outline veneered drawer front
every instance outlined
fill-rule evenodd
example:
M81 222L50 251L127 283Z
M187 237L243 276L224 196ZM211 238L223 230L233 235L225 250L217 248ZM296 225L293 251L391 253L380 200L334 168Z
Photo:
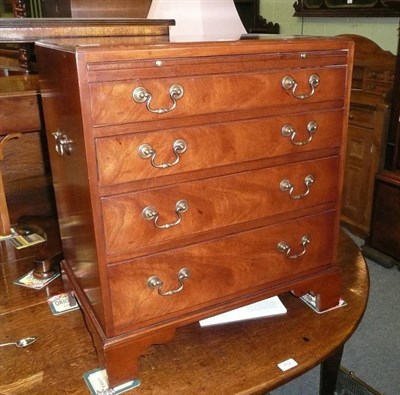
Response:
M335 67L272 71L272 72L263 71L251 73L240 73L225 75L188 76L145 79L140 79L124 82L106 82L90 84L90 91L93 125L111 125L145 121L158 121L170 118L176 118L262 108L274 106L289 105L297 105L305 103L313 103L329 100L342 100L344 96L344 90L346 79L346 67L342 66ZM169 91L176 83L183 87L183 96L176 100L176 107L172 110L159 113L153 113L148 110L145 103L134 102L133 94L136 88L144 88L152 96L149 105L151 110L169 109L174 105ZM295 94L310 94L312 90L309 83L309 78L316 73L319 77L319 84L315 89L315 93L308 98L302 99L294 97L292 88L287 90L282 87L282 81L285 76L290 76L298 83Z
M193 235L274 215L289 211L293 211L337 200L338 192L337 176L339 168L339 157L331 157L317 160L302 162L270 168L178 184L152 190L119 195L102 199L102 205L107 254L134 253L139 248L150 247L159 243ZM294 199L289 196L289 191L281 191L281 185L285 180L293 185L292 195L308 194L304 198ZM143 214L145 208L151 208L159 213L159 217L148 221ZM181 212L177 207L182 200L187 201L187 212ZM307 187L306 182L310 175L314 178L313 184ZM167 226L167 229L159 229L155 226ZM180 222L174 226L166 225Z
M228 123L214 124L203 126L164 130L158 132L133 134L128 136L122 136L97 139L96 144L98 162L99 184L105 186L120 184L145 179L152 178L250 161L330 147L340 146L341 137L342 109L337 111L308 113ZM146 145L154 151L153 165L150 157L144 159L140 155L140 149ZM182 140L187 148L181 152L174 152L174 144ZM296 136L284 135L282 131L291 127Z
M333 264L333 242L336 229L334 211L329 212L237 234L213 241L199 244L115 265L109 268L109 280L114 324L117 334L129 330L137 328L144 324L148 325L184 313L224 301L259 290L268 284L272 284L284 278L288 281L316 267ZM178 272L186 267L191 275L183 283L183 290L171 296L159 296L157 289L148 288L147 282L150 277L157 276L164 283L159 291L164 292L177 289L180 285L178 281ZM289 258L285 252L279 252L278 244L282 242L286 243L291 249L289 255L303 255L296 258ZM302 241L306 235L310 243Z

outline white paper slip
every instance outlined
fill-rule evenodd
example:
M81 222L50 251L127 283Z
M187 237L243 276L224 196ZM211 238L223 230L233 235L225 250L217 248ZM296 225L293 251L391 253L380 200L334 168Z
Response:
M67 293L61 293L63 294L56 295L48 299L47 301L49 305L51 311L53 315L58 315L71 311L79 309L79 306L75 298L71 294Z
M282 371L286 371L293 368L294 367L295 367L299 364L293 359L291 358L278 364L278 366Z
M237 309L235 309L224 313L199 321L201 327L228 323L252 319L287 314L287 309L280 300L278 296L275 296Z

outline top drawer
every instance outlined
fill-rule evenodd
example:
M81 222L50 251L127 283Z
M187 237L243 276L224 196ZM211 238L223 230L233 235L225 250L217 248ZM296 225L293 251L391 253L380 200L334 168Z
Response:
M245 110L264 109L268 107L293 105L343 99L346 80L346 66L333 66L298 69L293 70L289 69L225 74L213 74L156 78L140 78L127 81L109 82L98 82L90 84L90 93L93 124L97 126L147 121L158 121L173 118L182 118L192 116Z

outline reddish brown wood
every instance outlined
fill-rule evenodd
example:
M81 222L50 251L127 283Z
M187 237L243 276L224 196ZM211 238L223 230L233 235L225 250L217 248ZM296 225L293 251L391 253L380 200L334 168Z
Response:
M162 317L169 320L176 311L193 311L206 307L209 299L228 302L232 295L244 297L249 290L260 291L267 285L276 287L283 277L287 276L289 281L300 274L311 274L324 265L328 265L333 259L333 245L328 241L333 239L334 219L334 210L324 215L316 215L304 218L300 225L297 220L246 232L244 235L236 235L189 246L178 250L169 251L158 255L132 260L128 263L113 265L109 271L111 298L115 326L125 333L128 326L130 330L139 329L145 325L154 325ZM156 291L146 287L149 271L160 277L164 283L163 290L176 288L177 284L177 272L186 265L190 265L191 277L185 281L190 292L183 292L175 298L160 298ZM277 244L284 239L292 248L292 254L302 252L301 239L304 234L313 234L306 259L288 260L285 255L277 251ZM324 235L317 232L324 225L327 229ZM208 257L208 263L204 263L204 256ZM204 270L209 274L204 277ZM141 290L137 296L137 289ZM251 253L251 262L248 261Z
M339 168L337 157L326 159L316 160L311 163L305 162L254 171L250 180L247 173L196 181L148 191L142 191L102 199L102 209L105 222L114 225L105 230L106 252L114 262L115 256L128 253L135 254L154 251L159 243L186 237L192 237L204 232L225 227L228 234L231 226L270 216L303 209L330 202L339 194L337 184L332 178L324 176L328 173L336 173ZM174 223L177 219L175 204L184 197L190 204L187 211L182 214L182 225L165 232L156 229L154 221L143 221L142 210L150 205L160 213L159 225ZM301 194L308 190L304 181L309 174L315 176L315 185L310 186L310 199L301 199L293 200L288 193L279 189L280 182L288 178L295 187L294 195ZM197 194L199 190L204 191L202 195ZM218 191L216 200L214 191ZM277 200L280 205L274 205Z
M291 125L296 132L296 141L306 141L309 137L307 127L310 121L308 114L285 115L278 117L268 117L240 122L215 124L198 127L188 127L163 130L143 136L143 133L133 134L116 139L112 138L100 139L97 143L97 147L99 166L99 182L101 186L115 185L134 181L180 174L186 172L208 169L217 170L218 167L240 163L250 158L254 160L275 158L285 154L298 154L298 148L290 142L290 138L281 136L278 140L276 133L282 129L282 125ZM318 127L313 137L314 141L312 145L308 144L304 146L303 152L307 152L318 148L337 147L339 143L339 136L334 131L335 126L342 118L342 111L323 112L314 114L313 121L317 123ZM151 145L156 152L155 163L160 164L174 162L173 143L178 139L182 139L186 142L188 150L180 155L180 165L171 167L161 173L159 169L149 166L150 159L143 159L136 153L145 138L147 144ZM240 144L240 150L235 151L227 148L232 147L232 135ZM210 146L214 147L211 151L203 145L204 140L209 141ZM324 131L324 138L318 138L321 130ZM223 156L219 155L222 151L226 152ZM135 172L130 171L135 167ZM186 159L190 154L190 160Z
M146 41L95 40L96 45L80 45L72 40L40 43L37 48L43 93L44 112L65 256L65 272L81 304L96 344L100 360L107 366L112 386L128 379L138 368L135 358L152 343L165 343L177 328L217 313L287 291L298 293L315 292L322 311L336 305L340 295L340 272L335 263L338 236L344 148L350 91L352 42L342 38L299 38L200 43L160 43L155 45ZM126 171L135 175L110 182L109 167L116 168L114 163L108 147L121 147L124 138L135 139L140 146L151 137L156 145L158 132L172 128L178 137L188 127L192 137L200 127L214 134L213 139L201 141L204 153L219 150L208 166L207 157L197 160L191 144L174 172L156 178L148 160L147 165L151 171L146 174L143 163ZM309 122L316 116L322 123L309 147L285 150L278 121L293 121L293 114L298 114ZM174 110L155 114L133 99L133 89L143 86L152 94L151 108L170 108L172 100L168 93L170 85L182 83L185 92ZM240 156L234 157L251 133L245 123L254 121L258 135L253 144L263 140L263 134L274 136L282 147L255 156L249 147ZM150 276L158 276L163 280L162 292L179 288L178 271L186 267L192 272L179 293L166 297L147 287ZM157 224L172 224L179 218L174 205L181 199L187 199L189 207L175 226L157 230L155 220L147 221L142 214L144 207L153 207L160 213ZM301 99L282 87L282 80L287 74L299 81L295 93L311 95ZM294 185L293 194L306 194L304 198L293 199L279 187L285 178ZM325 129L328 108L336 114L335 127ZM321 81L312 95L308 80L317 72ZM305 254L291 259L277 249L281 241L290 246L289 256ZM71 146L57 147L56 133ZM305 179L311 173L316 182L307 189ZM301 239L309 234L312 242L302 245ZM219 165L217 157L229 157ZM188 170L181 166L184 161L190 164ZM127 364L127 355L132 356L132 364ZM130 155L138 155L136 147ZM330 131L335 137L325 137Z
M285 75L282 70L272 72L267 69L267 65L260 62L258 66L266 71L260 72L216 75L211 73L216 71L204 67L201 63L196 67L192 65L192 72L201 72L205 75L195 79L191 76L179 75L179 81L188 93L178 101L177 111L163 114L163 119L187 117L193 115L213 114L250 109L261 107L266 108L270 106L285 106L293 104L293 98L290 92L282 93L281 80ZM172 105L168 94L170 87L174 85L177 77L174 76L160 80L152 78L118 83L113 82L90 85L90 96L96 99L92 105L92 113L94 125L120 124L124 123L156 120L160 117L147 111L145 104L137 105L125 99L131 96L135 88L145 86L154 98L151 103L153 108L168 108ZM315 67L311 70L292 70L289 74L300 83L297 92L304 93L309 92L308 80L311 73L318 73L321 79L325 81L325 85L317 95L311 97L308 103L313 103L318 101L342 99L343 93L342 88L346 79L346 68L342 66L330 69ZM113 97L118 110L114 111L106 104L109 97ZM270 78L277 82L275 85L268 82ZM256 68L257 63L251 66ZM177 67L181 66L177 61ZM222 90L225 94L221 95ZM135 75L135 79L139 77Z

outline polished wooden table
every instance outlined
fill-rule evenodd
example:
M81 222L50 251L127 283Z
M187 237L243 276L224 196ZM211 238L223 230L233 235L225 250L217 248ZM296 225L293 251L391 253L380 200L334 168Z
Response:
M297 298L288 293L280 296L288 311L286 315L215 327L201 328L196 324L180 328L173 340L166 344L152 347L147 355L141 358L139 368L141 385L127 394L262 394L287 382L322 363L322 394L333 394L334 381L340 361L343 346L356 329L363 315L368 300L369 280L367 268L359 249L347 235L341 233L338 262L343 271L343 285L342 296L348 304L344 307L321 314L315 313ZM97 360L94 347L79 310L56 316L52 315L46 301L47 297L63 292L60 277L44 289L36 291L14 285L13 280L31 269L34 248L30 247L31 251L17 251L3 240L1 248L0 325L0 343L34 335L38 337L37 342L24 349L13 347L0 347L0 394L85 394L90 393L82 378L82 374L97 367ZM299 365L285 372L276 365L292 357Z

